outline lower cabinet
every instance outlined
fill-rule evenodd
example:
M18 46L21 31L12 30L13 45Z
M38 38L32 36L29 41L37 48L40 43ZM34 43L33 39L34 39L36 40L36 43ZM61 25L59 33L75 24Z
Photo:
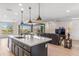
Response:
M19 49L19 56L23 56L23 50L20 46Z
M15 48L14 43L11 43L11 50L13 54L15 50Z
M19 44L19 42L17 42L13 40L12 39L11 47L11 51L17 56L30 56L31 55L30 52L28 52L30 48L28 49L25 48L25 45L23 48L23 44ZM27 45L26 47L28 48ZM28 51L27 52L27 50L28 50Z
M16 56L19 56L19 46L15 44L15 51L14 52Z
M25 50L23 50L23 56L30 56L31 54Z
M11 46L12 42L10 38L8 38L8 44L7 45L10 50L11 50Z
M17 56L46 56L47 54L47 48L45 47L46 43L39 44L34 46L30 47L20 42L16 41L13 39L12 40L11 47L11 51Z

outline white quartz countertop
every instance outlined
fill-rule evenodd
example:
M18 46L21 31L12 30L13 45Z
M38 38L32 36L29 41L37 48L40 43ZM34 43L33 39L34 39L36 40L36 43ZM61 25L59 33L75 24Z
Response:
M26 35L25 38L15 38L20 36L18 35L9 35L9 37L14 39L22 43L31 47L42 43L48 42L52 40L51 38L43 37L35 35L34 34L31 38L31 35Z

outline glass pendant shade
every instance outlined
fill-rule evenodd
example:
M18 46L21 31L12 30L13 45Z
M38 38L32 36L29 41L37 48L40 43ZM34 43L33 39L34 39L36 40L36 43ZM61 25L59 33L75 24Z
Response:
M21 24L23 24L23 10L21 10Z
M40 17L40 2L38 5L39 14L37 19L35 20L39 21L43 19Z
M28 23L32 23L31 18L31 7L29 7L29 19Z
M43 20L42 19L39 15L37 19L39 22L39 20Z
M30 21L29 19L28 23L32 23L31 19Z

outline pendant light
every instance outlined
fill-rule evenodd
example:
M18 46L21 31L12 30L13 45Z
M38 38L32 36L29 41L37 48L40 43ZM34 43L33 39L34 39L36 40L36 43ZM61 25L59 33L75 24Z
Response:
M38 5L38 11L39 9L38 13L39 11L38 18L35 20L39 21L43 19L40 17L40 2Z
M21 24L23 24L23 10L21 10Z
M29 19L28 23L32 23L31 18L31 7L29 7Z
M21 9L21 21L19 25L18 26L18 34L21 35L22 35L21 28L24 28L21 26L23 23L23 9Z

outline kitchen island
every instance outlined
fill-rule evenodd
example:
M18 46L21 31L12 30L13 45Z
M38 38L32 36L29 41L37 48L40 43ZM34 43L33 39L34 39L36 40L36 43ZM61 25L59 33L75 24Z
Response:
M25 37L21 37L18 35L11 35L9 36L8 37L8 47L11 51L12 52L17 56L47 56L47 43L49 43L52 39L51 38L43 37L35 35L26 35Z

